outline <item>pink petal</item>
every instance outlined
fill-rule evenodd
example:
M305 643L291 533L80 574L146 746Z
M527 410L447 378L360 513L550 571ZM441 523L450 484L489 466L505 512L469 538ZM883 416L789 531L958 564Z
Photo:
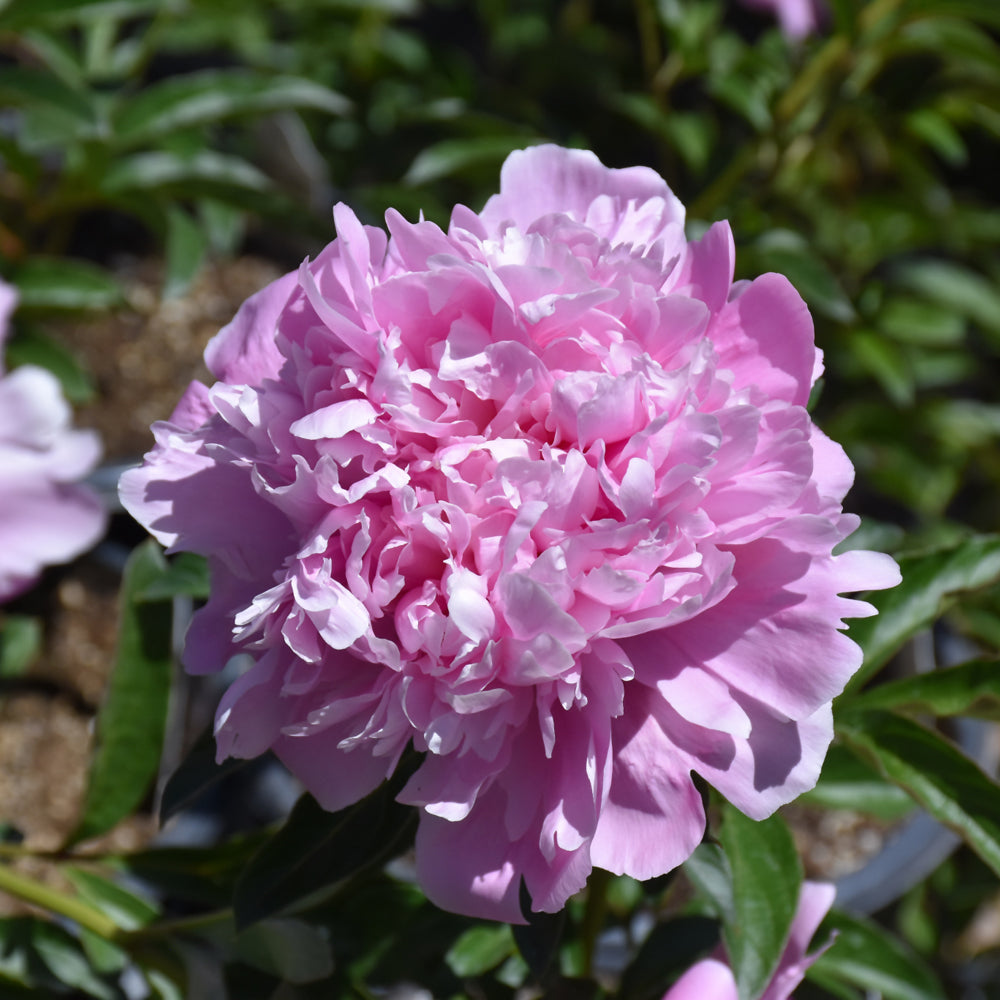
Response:
M699 962L689 968L664 996L662 1000L738 1000L738 993L732 970L720 960L710 958Z

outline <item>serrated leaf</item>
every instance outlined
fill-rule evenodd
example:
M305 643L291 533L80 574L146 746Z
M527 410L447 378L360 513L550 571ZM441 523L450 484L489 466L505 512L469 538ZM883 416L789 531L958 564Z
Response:
M861 988L868 996L873 992L888 1000L944 1000L945 995L939 982L923 961L904 944L873 921L833 911L824 921L816 934L819 939L835 932L836 936L832 946L824 952L806 974L806 978L825 985L831 981Z
M511 927L505 924L492 924L472 927L458 938L444 956L444 960L456 977L465 978L478 976L494 968L515 952L516 946Z
M261 920L297 910L327 897L346 879L370 864L382 863L406 848L411 841L415 828L416 811L393 801L402 783L395 775L392 781L384 783L359 803L335 813L324 811L309 794L301 796L285 823L251 860L236 885L233 903L237 929L241 930Z
M37 658L41 650L42 640L42 627L39 619L31 616L7 614L2 617L0 632L0 678L21 677Z
M351 103L346 97L309 79L290 76L268 76L237 69L227 70L208 70L171 78L148 87L123 106L113 121L113 131L118 142L130 145L143 143L175 131L222 120L239 115L258 114L289 109L314 109L341 116L351 111Z
M975 660L958 665L881 684L867 690L853 699L849 709L890 709L912 713L924 713L940 716L975 716L1000 720L1000 660Z
M74 310L107 309L123 302L121 289L114 277L104 269L84 261L67 258L33 256L24 261L14 272L11 279L19 291L19 309Z
M897 587L868 595L866 599L878 609L877 616L852 622L850 637L860 645L864 653L864 664L848 685L848 691L855 691L912 636L935 621L959 595L993 585L1000 580L1000 536L982 535L964 539L956 545L929 553L898 556L903 581Z
M741 1000L755 1000L760 997L774 973L786 944L797 906L802 878L801 864L790 833L782 818L776 815L759 822L750 819L733 807L727 805L720 837L732 874L733 903L731 915L723 920L723 938Z
M121 619L117 655L106 698L96 721L96 748L90 770L83 814L69 842L74 844L105 832L128 815L142 802L157 772L163 740L171 677L171 605L167 602L145 602L136 597L166 572L167 564L160 547L150 539L134 551L125 568L121 591Z
M839 731L848 744L876 766L881 773L907 791L916 802L935 818L958 833L994 871L1000 874L1000 786L948 741L937 733L907 718L882 711L848 713L841 721Z

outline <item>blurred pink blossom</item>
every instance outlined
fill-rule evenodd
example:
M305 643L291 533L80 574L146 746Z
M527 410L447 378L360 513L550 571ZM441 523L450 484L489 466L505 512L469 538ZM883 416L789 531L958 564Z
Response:
M215 721L219 756L253 757L271 747L326 809L357 801L391 773L409 742L426 757L399 797L422 810L417 840L417 871L428 896L448 910L518 922L522 878L537 910L557 911L596 866L644 879L675 868L700 841L706 824L694 770L752 817L763 817L814 784L832 734L830 702L861 663L859 648L841 633L842 618L872 614L871 606L837 594L894 585L899 574L891 558L870 552L830 553L859 523L839 506L854 473L843 451L814 427L804 406L821 367L807 308L788 281L777 273L733 285L734 244L725 222L690 244L683 235L684 208L649 168L606 169L592 153L543 146L513 153L502 168L501 189L479 214L457 206L448 229L387 212L388 233L362 225L344 204L333 210L338 237L315 258L250 298L205 352L216 385L192 384L169 421L154 426L155 448L120 484L124 505L166 545L209 557L213 595L189 628L185 661L192 672L217 671L238 650L256 662L224 695Z
M104 532L106 515L97 495L77 482L94 468L100 456L100 442L95 432L71 429L71 411L53 374L40 368L26 364L5 375L0 364L0 601L12 598L34 583L45 565L66 562L93 546ZM0 281L0 351L8 333L9 320L17 301L16 289Z
M777 17L782 31L789 38L797 40L803 38L817 30L823 17L825 6L821 0L741 0L745 6L772 13Z
M833 903L836 893L832 884L804 882L801 887L797 911L791 927L790 936L774 974L760 1000L788 1000L795 988L801 983L806 971L830 945L825 945L810 954L805 953L814 934ZM738 992L733 973L726 961L724 951L720 948L717 955L694 964L668 991L662 1000L738 1000Z

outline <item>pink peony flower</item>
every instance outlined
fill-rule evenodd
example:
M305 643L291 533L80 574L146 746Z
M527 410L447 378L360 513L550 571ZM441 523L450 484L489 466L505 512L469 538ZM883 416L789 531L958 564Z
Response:
M809 955L806 950L819 925L832 905L836 894L835 886L827 883L807 882L802 883L797 911L791 927L790 936L774 974L760 1000L788 1000L795 988L801 983L806 971L830 945L831 941ZM720 948L714 956L697 963L687 970L665 995L663 1000L738 1000L738 991L732 971L726 962L724 950Z
M745 6L768 12L777 17L782 31L789 39L798 40L803 38L817 30L824 15L825 7L821 0L741 0Z
M68 561L94 545L104 532L106 515L98 496L76 481L92 471L100 456L100 442L95 432L70 429L71 413L55 377L41 368L25 365L5 375L0 367L0 535L0 600L7 600L31 586L46 565ZM7 336L9 318L17 302L16 289L0 281L0 349Z
M156 447L120 484L123 502L165 545L208 555L214 591L187 634L186 664L194 672L218 671L236 651L250 652L256 662L224 695L215 723L219 756L253 757L271 747L328 810L357 801L391 773L409 742L426 757L399 797L422 810L416 846L420 882L439 906L470 914L518 922L522 878L537 910L556 911L584 884L593 865L645 880L680 864L701 840L706 819L690 773L699 773L749 815L761 818L814 784L832 733L830 703L861 662L859 648L840 632L843 617L872 614L870 606L837 593L894 585L898 569L881 553L831 551L858 523L839 507L853 474L843 451L814 428L804 406L820 367L807 309L788 281L776 273L733 285L733 240L725 222L691 244L683 236L684 209L659 176L646 168L607 170L592 153L542 146L511 154L502 171L501 190L479 214L457 206L448 231L387 212L389 236L336 206L337 239L317 256L250 299L205 352L216 385L192 384L169 421L155 426Z

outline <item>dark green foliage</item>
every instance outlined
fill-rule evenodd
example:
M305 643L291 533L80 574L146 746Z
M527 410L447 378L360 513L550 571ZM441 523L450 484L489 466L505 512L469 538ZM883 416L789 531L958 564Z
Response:
M839 737L808 806L903 821L918 805L961 834L967 847L876 921L834 913L816 935L817 946L839 933L798 996L927 1000L968 993L997 1000L998 940L971 962L966 930L995 903L1000 862L1000 788L948 736L953 718L1000 716L1000 546L996 496L1000 495L1000 210L995 193L1000 147L1000 7L992 0L831 0L826 32L792 45L761 15L727 0L471 0L10 0L0 3L0 275L19 286L20 306L7 364L39 363L57 374L72 402L90 401L100 389L43 323L78 312L128 308L112 265L121 253L153 253L166 261L164 295L182 294L206 259L252 247L290 266L331 239L330 203L342 199L376 225L388 206L444 224L456 201L477 209L496 188L499 167L509 150L545 140L591 148L612 167L644 163L662 174L687 207L691 235L728 218L736 238L738 278L780 270L809 302L827 372L810 405L817 423L845 447L859 474L847 507L867 517L859 544L897 552L904 583L870 598L880 615L851 625L866 662L836 706ZM270 1000L376 996L404 983L437 997L510 998L537 985L547 997L659 998L693 960L723 948L745 1000L759 996L782 951L803 872L783 819L753 823L709 794L709 836L679 873L644 884L600 877L560 915L526 913L530 923L512 929L437 911L408 877L416 813L394 802L403 774L337 815L303 797L283 825L204 845L47 858L71 884L62 916L98 915L89 928L26 916L0 920L0 996L119 996L126 965L162 1000L207 996ZM138 549L123 581L121 642L112 685L100 714L86 805L72 843L103 833L142 807L158 769L171 672L170 621L173 598L206 599L210 585L204 560L186 554L168 561L151 544ZM242 763L216 764L208 733L165 784L163 819L194 807ZM0 676L13 684L45 654L36 618L17 607L1 619ZM961 664L927 675L895 677L899 649L934 628L942 649L962 635ZM26 849L13 830L0 844L1 876ZM620 946L615 963L599 969L601 935ZM129 243L102 240L104 230L129 232Z

